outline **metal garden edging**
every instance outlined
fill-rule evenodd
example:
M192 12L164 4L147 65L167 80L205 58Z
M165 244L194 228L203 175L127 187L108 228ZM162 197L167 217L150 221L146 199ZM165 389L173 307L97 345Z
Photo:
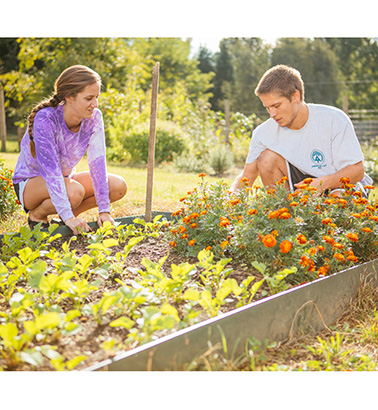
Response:
M235 346L235 356L243 353L245 341L248 337L252 336L261 341L266 339L277 342L286 340L291 334L307 331L311 329L318 331L331 324L341 315L350 301L356 296L362 280L371 278L374 284L378 284L378 259L360 265L297 287L242 307L156 340L87 368L83 371L103 370L108 371L181 370L184 363L188 363L208 350L208 340L212 345L221 342L221 331L224 335L230 352Z
M131 216L116 218L114 219L116 223L128 225L133 223L136 218L144 219L144 215L134 215L136 216ZM71 229L64 225L58 227L52 232L51 236L59 233L63 236L72 236L72 232ZM167 219L167 220L171 220L172 216L171 212L159 211L152 211L152 219L159 215L161 215ZM88 225L94 230L98 228L97 222L88 222ZM46 229L41 229L41 231L45 232L49 231ZM0 239L2 239L5 235L1 234Z

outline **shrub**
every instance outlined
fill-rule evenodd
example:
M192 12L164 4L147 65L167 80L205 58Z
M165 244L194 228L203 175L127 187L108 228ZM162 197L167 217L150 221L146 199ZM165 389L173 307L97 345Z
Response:
M6 168L3 163L4 161L0 158L0 219L4 219L4 217L12 213L20 203L17 198L15 194L12 181L13 171Z
M210 164L213 170L218 174L224 174L228 171L234 166L233 155L229 147L224 144L220 144L211 151L210 156Z
M113 144L113 149L109 148L109 153L113 158L118 157L117 160L127 160L133 163L147 163L148 159L149 135L149 124L138 124L122 136L122 126L113 128L113 133L115 137ZM155 151L155 162L158 163L171 160L175 154L180 154L185 150L186 146L184 140L184 134L180 127L171 122L165 121L159 121L156 130Z

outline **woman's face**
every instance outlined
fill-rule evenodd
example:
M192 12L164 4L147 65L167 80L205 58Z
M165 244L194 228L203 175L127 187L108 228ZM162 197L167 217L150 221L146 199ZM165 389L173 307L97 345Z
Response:
M86 118L91 118L94 111L94 109L98 107L98 99L100 92L100 84L96 82L96 83L87 86L83 91L79 93L74 97L66 97L66 103L70 106L70 114L81 119Z

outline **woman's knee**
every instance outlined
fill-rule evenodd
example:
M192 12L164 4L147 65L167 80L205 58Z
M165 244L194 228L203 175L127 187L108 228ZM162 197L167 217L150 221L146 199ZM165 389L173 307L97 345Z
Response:
M66 185L67 193L67 195L73 209L74 209L80 206L85 197L85 190L84 186L79 183L72 180L71 179L72 182Z
M111 202L113 202L117 201L121 199L126 195L127 191L127 184L123 177L114 174L110 174L109 176L108 174L109 190L109 197Z

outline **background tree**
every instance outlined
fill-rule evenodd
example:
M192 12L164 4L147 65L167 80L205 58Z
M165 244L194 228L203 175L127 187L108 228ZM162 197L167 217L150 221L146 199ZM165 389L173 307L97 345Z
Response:
M350 109L374 109L378 103L378 75L377 71L378 49L377 38L327 38L323 40L332 47L331 48L336 55L338 66L344 77L344 94L348 97Z

